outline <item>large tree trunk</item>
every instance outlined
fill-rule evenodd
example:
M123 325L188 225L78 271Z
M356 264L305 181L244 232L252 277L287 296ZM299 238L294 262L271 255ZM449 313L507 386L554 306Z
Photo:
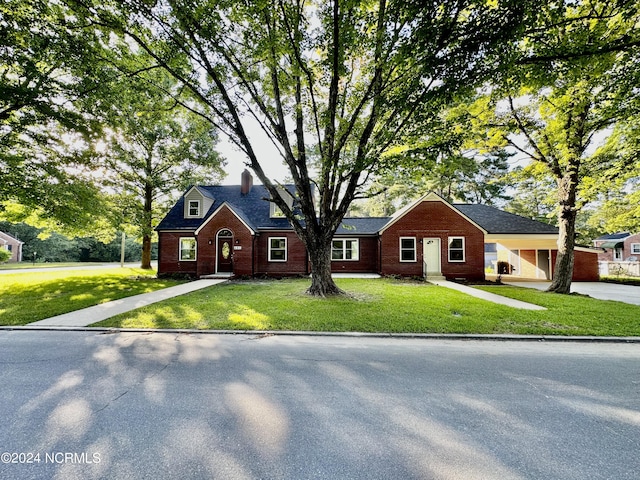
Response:
M574 262L574 258L576 215L577 174L573 175L570 170L558 183L558 193L560 206L560 210L558 214L559 226L558 251L554 271L553 280L547 291L564 294L569 294L573 275ZM574 170L577 172L577 165Z
M307 293L314 296L319 296L323 297L339 295L343 295L345 292L337 287L331 275L331 254L332 238L326 239L315 239L315 241L309 242L307 246L312 272L312 281L311 286L307 289Z
M152 224L152 211L153 191L153 187L149 181L145 185L145 195L143 213L143 223L142 227L143 239L142 254L141 269L151 269L151 246Z
M152 269L151 262L151 235L144 235L143 238L142 252L141 269Z

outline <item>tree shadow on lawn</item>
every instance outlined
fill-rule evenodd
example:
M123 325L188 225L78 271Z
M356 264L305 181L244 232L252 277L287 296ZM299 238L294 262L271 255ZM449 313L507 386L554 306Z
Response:
M102 276L75 276L62 279L46 280L37 283L9 284L2 288L2 294L0 298L0 325L21 325L103 303L121 298L149 292L176 285L181 282L142 276L132 276L126 277L106 275Z

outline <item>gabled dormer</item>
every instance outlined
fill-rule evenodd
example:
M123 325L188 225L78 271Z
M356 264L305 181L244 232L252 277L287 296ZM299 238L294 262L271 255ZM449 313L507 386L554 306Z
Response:
M203 218L213 204L215 199L205 190L198 187L194 186L184 195L184 219Z
M282 187L277 187L279 193L287 205L291 208L293 207L294 199L292 195L289 191ZM270 218L283 218L285 215L277 205L272 201L270 203Z

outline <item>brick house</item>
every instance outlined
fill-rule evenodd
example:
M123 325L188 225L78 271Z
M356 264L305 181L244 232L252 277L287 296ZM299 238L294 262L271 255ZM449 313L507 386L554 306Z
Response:
M640 233L636 234L632 234L628 232L619 232L612 234L604 235L594 240L595 247L599 250L598 257L600 268L601 275L621 275L640 276Z
M630 261L629 259L635 257L635 261L640 261L640 233L636 234L632 234L628 232L619 232L619 233L604 235L594 240L594 247L601 249L598 257L599 261L616 262Z
M487 245L499 245L510 252L512 262L518 259L517 267L510 268L509 274L531 275L535 278L551 274L557 236L557 228L483 205L450 204L437 195L430 193L388 217L345 218L334 236L332 248L332 270L337 273L373 273L383 275L419 276L453 279L481 280L485 278ZM254 185L250 173L244 170L240 186L194 186L183 195L156 228L159 235L159 275L172 274L238 276L269 275L273 276L304 275L311 273L306 249L278 208L269 199L269 193L263 185ZM578 279L598 277L596 252L585 252L584 263L580 254L576 254ZM291 204L295 209L295 188L286 185Z
M13 263L22 261L22 250L24 242L22 242L16 238L4 232L0 232L0 247L11 252L11 257L8 261L9 263Z

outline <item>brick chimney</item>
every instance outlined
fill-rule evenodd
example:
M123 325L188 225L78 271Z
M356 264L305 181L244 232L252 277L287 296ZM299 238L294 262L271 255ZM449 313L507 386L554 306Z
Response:
M241 194L244 195L248 194L251 190L253 185L253 178L250 172L246 169L242 172L241 177Z

